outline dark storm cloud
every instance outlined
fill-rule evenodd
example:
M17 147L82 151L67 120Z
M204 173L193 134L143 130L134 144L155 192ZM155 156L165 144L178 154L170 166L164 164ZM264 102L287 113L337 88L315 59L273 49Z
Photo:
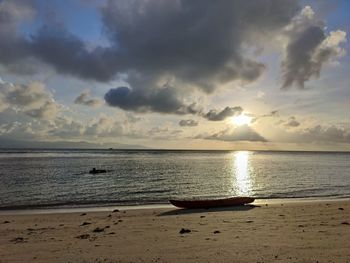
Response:
M112 79L114 75L118 72L119 68L115 62L119 59L112 48L95 48L91 50L87 49L86 45L82 40L63 29L53 29L50 27L43 27L36 35L32 36L30 44L32 52L32 55L51 65L59 72L63 74L71 74L82 78L102 81L106 81Z
M194 120L190 119L185 119L187 120L181 120L179 121L179 125L182 127L191 127L198 126L198 122Z
M222 110L223 111L211 110L207 113L203 115L203 117L211 121L220 121L224 120L229 117L236 116L234 115L239 115L243 110L244 109L239 106L233 107L228 107L227 105L227 107Z
M112 42L118 43L120 59L126 62L127 66L142 73L153 74L160 76L169 74L185 82L190 83L207 92L213 91L218 84L227 82L237 79L252 81L259 77L265 66L248 58L243 55L243 42L248 41L250 36L265 31L270 32L280 28L288 23L298 9L295 1L252 1L248 3L244 1L167 1L160 0L144 1L136 0L127 2L119 1L109 1L107 5L103 10L103 20Z
M176 94L176 90L170 87L166 87L161 89L155 89L151 90L143 89L138 89L134 90L130 88L126 87L119 87L114 89L111 89L106 93L104 98L108 105L113 106L117 106L121 108L121 109L139 112L150 112L169 113L182 114L195 113L194 105L185 105L184 102L179 99L179 95Z
M10 8L0 11L0 16L5 22L7 30L0 30L0 63L17 71L27 72L33 59L49 64L60 73L104 82L111 80L124 73L131 89L125 101L117 96L125 96L123 89L113 89L106 94L107 104L131 111L145 110L150 111L184 113L183 92L190 93L194 88L209 93L214 91L218 86L236 80L251 82L257 79L266 68L263 64L247 56L245 51L258 40L267 39L287 25L298 10L297 2L290 0L269 0L235 1L227 0L213 1L205 0L181 1L153 0L147 1L134 0L130 1L109 1L100 9L105 31L110 41L110 47L88 47L84 41L73 35L63 28L49 23L28 38L19 33L20 18L14 17L14 12L9 12ZM169 106L162 105L161 98L170 103ZM28 9L35 13L34 6L29 5ZM178 96L173 98L165 98L165 95ZM181 92L170 91L170 89L180 90ZM21 6L15 1L13 6ZM135 86L135 78L140 79ZM172 84L164 88L168 81ZM12 3L6 0L1 3Z
M36 12L34 8L35 1L29 0L13 0L11 1L5 0L0 2L0 63L8 67L16 67L16 64L21 64L27 57L31 52L30 48L30 44L26 41L24 37L17 33L19 25L22 21L26 21L30 20L34 17Z
M312 77L319 77L322 66L326 63L333 60L338 57L340 57L344 54L344 50L340 46L341 43L346 41L346 33L342 31L333 31L327 36L325 26L323 22L318 20L314 17L314 13L310 6L306 6L302 11L300 15L295 18L287 28L286 32L288 37L288 43L286 47L286 52L284 60L282 61L283 81L282 88L289 88L295 84L297 87L303 89L306 81L307 81Z
M211 135L207 136L202 136L196 138L201 138L210 140L231 141L257 141L266 142L267 140L250 127L246 125L244 125L238 127L234 129L227 129Z

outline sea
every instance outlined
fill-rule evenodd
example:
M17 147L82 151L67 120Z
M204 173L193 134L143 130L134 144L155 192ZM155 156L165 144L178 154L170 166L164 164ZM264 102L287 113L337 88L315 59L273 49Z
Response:
M335 198L350 197L350 153L338 152L287 152L265 151L202 151L180 150L119 150L109 149L105 150L51 149L1 149L0 154L0 210L47 208L62 208L120 206L133 206L155 204L167 204L169 199L176 198L182 199L219 198L234 196L250 196L260 199L299 198ZM90 174L89 171L93 168L105 169L106 173Z

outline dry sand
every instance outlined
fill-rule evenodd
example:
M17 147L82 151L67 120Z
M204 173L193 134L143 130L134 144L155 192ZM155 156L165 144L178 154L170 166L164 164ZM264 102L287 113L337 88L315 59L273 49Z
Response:
M272 203L268 201L260 201L256 207L251 206L223 209L195 210L182 210L174 208L160 209L130 210L115 212L100 212L17 215L0 215L0 262L350 262L350 200L324 201ZM184 233L180 233L182 228Z

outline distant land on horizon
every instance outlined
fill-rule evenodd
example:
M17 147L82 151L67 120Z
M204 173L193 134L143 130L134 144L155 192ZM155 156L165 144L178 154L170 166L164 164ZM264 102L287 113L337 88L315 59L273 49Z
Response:
M57 150L80 150L123 150L142 150L165 151L244 151L267 152L313 152L346 153L350 153L350 151L346 150L307 150L297 149L293 150L287 149L224 149L200 149L192 148L194 149L184 148L156 148L148 147L141 145L136 145L116 143L93 143L82 141L73 142L65 141L56 141L52 142L42 141L34 141L16 140L0 138L0 149L33 149L38 150L42 149Z
M12 148L17 149L21 148L44 149L107 149L111 148L116 149L150 149L142 145L121 144L117 143L93 143L82 141L73 142L69 141L54 141L50 142L44 141L34 141L16 140L0 138L0 148L5 149L3 148L10 149Z

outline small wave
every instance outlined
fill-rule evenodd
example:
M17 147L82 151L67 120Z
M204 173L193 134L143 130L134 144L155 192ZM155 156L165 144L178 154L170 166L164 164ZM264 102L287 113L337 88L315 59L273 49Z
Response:
M129 192L129 194L160 194L172 192L173 191L168 189L165 189L161 190L142 190Z
M254 198L259 199L283 199L310 198L324 198L328 197L335 198L346 198L350 197L350 194L323 194L305 195L294 195L283 193L279 194L273 194L262 196L253 196Z

